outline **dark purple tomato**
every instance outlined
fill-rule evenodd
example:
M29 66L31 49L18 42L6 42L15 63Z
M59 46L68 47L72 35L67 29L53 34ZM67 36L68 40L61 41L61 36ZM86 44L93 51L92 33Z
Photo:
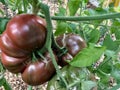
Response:
M7 25L6 30L5 30L9 38L12 40L13 44L14 44L18 47L29 51L33 51L33 49L38 48L39 48L43 47L44 43L45 43L47 30L46 29L46 22L44 21L45 20L35 15L31 14L20 14L22 15L18 15L14 17L9 21Z
M12 40L8 37L7 33L3 33L1 37L0 45L2 52L6 53L8 56L12 56L16 58L17 57L26 57L26 55L27 55L32 52L29 52L23 49L16 46Z
M18 58L17 56L17 58L9 56L2 52L1 53L1 61L5 68L9 70L9 71L13 73L17 73L22 72L22 70L26 67L25 62L30 61L31 60L31 56L22 57Z
M68 50L67 53L67 54L62 55L60 58L59 62L64 63L60 65L63 66L67 64L67 62L65 62L67 58L68 59L71 60L72 58L70 57L73 57L79 53L77 52L79 52L84 48L87 46L85 40L80 36L79 35L70 33L71 34L62 35L56 38L56 42L57 42L59 46L64 47Z
M58 62L60 66L64 66L68 64L67 59L69 61L73 59L73 55L72 57L69 53L67 53L63 55L62 56L61 58Z
M7 23L6 30L0 36L0 48L2 53L1 60L2 63L10 72L17 73L21 72L26 67L25 63L28 62L32 61L32 53L34 53L36 49L37 50L41 49L43 47L46 40L47 31L46 27L46 23L45 20L40 17L37 16L32 14L20 14L15 16Z
M43 59L37 59L39 60L34 62L30 64L28 64L28 65L24 71L23 70L22 77L23 81L27 83L28 84L33 86L42 84L46 82L51 79L51 78L54 74L56 70L55 69L53 64L51 60L50 54L48 53L46 53L45 56L46 61L41 60Z

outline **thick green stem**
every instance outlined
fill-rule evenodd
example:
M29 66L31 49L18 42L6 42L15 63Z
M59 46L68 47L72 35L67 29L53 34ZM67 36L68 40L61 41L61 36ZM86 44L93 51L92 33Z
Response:
M82 81L79 80L78 82L76 79L76 81L68 86L68 88L70 88L80 83Z
M53 52L51 48L52 40L53 30L52 32L53 29L50 15L49 8L47 5L41 3L40 6L41 8L44 12L47 24L47 38L44 46L42 50L40 51L43 52L44 52L48 50L52 59L52 61L55 67L56 71L58 75L66 86L67 88L67 83L65 79L63 78L60 70L55 59Z
M59 69L56 61L52 50L51 48L48 48L48 50L52 59L52 61L56 69L56 71L58 75L65 85L66 87L66 89L68 89L68 85L66 81L62 76L60 69Z
M107 14L100 15L88 16L52 16L51 18L52 20L56 20L69 21L86 21L99 20L109 19L120 18L120 13L115 13L109 14L111 13ZM40 15L42 17L46 17L44 15Z
M46 51L49 44L50 40L52 36L52 26L51 19L49 11L49 7L47 5L41 4L40 5L41 9L44 11L47 24L47 34L46 41L44 46L40 51L43 53Z

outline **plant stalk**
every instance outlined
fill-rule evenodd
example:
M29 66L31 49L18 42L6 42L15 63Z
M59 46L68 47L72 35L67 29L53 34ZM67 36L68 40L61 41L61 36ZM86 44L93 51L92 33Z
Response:
M105 14L101 15L87 16L51 16L52 21L53 20L57 20L68 21L87 21L98 20L111 19L120 18L120 13L114 13L110 14ZM46 16L43 15L39 15L44 18Z
M53 40L52 36L53 38L52 34L53 36L53 30L52 32L53 29L50 15L49 8L47 5L41 3L40 6L41 8L44 12L47 24L47 38L44 46L42 50L42 53L47 51L48 50L52 59L53 64L55 67L56 71L58 75L61 79L65 85L67 89L68 84L67 86L67 84L66 80L63 78L60 70L55 59L51 46L52 46L52 40L53 42L52 38Z

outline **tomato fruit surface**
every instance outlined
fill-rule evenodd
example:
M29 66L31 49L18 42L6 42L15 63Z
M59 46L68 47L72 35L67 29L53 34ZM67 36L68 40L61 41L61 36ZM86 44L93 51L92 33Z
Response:
M47 53L49 52L45 53L45 58L46 62L42 61L44 60L39 59L36 61L30 64L28 64L28 65L24 71L23 70L22 77L23 81L30 85L35 85L33 86L42 84L51 79L51 78L55 73L55 68L53 64L49 53ZM57 61L57 58L56 59Z
M56 40L56 41L60 47L65 47L67 49L67 53L63 54L60 58L62 59L59 60L59 64L62 66L66 65L67 64L66 60L71 60L76 54L77 56L77 53L81 51L83 48L87 47L85 40L80 36L79 35L70 33L71 34L62 35L57 37Z
M20 14L15 16L8 22L5 30L0 36L0 43L1 55L2 53L1 58L2 59L1 61L4 67L10 71L10 72L14 73L18 73L22 72L25 68L26 66L26 62L31 62L32 60L32 54L38 50L39 50L44 46L46 39L47 30L46 27L46 23L44 19L33 14Z

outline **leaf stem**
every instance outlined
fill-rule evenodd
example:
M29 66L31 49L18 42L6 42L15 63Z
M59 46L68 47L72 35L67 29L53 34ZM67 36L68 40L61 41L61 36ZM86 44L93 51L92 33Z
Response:
M53 52L51 48L48 49L48 50L52 59L52 61L55 67L57 73L60 78L64 83L66 87L66 89L68 89L68 85L66 81L63 77L59 68L58 67L57 63L54 56Z

